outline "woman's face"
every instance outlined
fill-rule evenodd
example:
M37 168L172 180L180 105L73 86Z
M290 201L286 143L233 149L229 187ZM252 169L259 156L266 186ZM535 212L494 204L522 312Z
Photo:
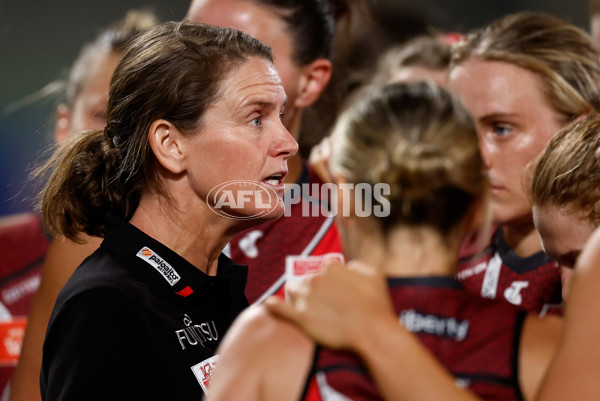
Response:
M472 58L450 70L448 86L452 92L456 93L473 116L477 130L480 148L490 182L491 198L495 223L501 225L531 221L531 208L523 183L523 174L526 167L545 147L551 138L561 127L558 113L552 108L543 92L543 82L537 75L525 69L509 63L497 61L486 61Z
M271 193L276 193L279 200L276 213L269 214L269 218L279 217L283 212L282 198L284 190L283 180L287 172L287 159L297 152L299 146L281 122L281 116L287 99L279 76L273 65L269 61L256 57L250 57L248 61L228 74L221 84L219 99L203 114L201 130L195 135L185 137L186 145L191 151L186 156L188 182L201 199L206 199L211 190L221 184L238 180L257 182L259 187L251 185L244 190L251 190L268 187ZM231 199L240 199L238 193L233 193ZM234 191L245 188L237 186L230 187ZM239 213L252 213L251 209ZM247 206L252 207L250 192L250 202Z
M557 264L561 269L561 275L563 279L563 299L567 298L569 285L568 284L571 273L579 255L588 239L596 228L586 215L569 207L559 207L552 205L538 206L534 204L533 211L533 220L540 237L543 249Z
M59 106L55 136L55 140L59 143L63 141L68 134L88 129L103 129L106 123L105 119L110 83L113 73L123 55L111 52L107 54L98 54L93 62L91 62L83 85L73 104L70 108L64 105Z
M272 49L274 57L274 64L281 78L288 100L287 112L283 119L285 125L289 128L291 119L295 113L293 109L295 100L298 94L299 79L301 67L296 64L293 59L293 44L285 22L274 11L270 11L268 7L258 5L251 1L243 0L204 0L193 2L188 14L188 18L193 21L224 27L232 27L251 35L269 45Z

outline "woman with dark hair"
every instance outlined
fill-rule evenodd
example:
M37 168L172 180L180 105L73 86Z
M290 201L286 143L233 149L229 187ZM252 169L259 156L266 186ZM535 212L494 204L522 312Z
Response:
M351 5L359 0L193 0L187 13L190 20L219 26L236 28L268 44L273 49L275 66L281 76L288 100L283 121L287 128L303 147L301 134L304 111L317 101L332 77L332 56L337 22L348 13ZM341 252L341 244L333 217L320 213L305 213L306 209L326 209L330 206L320 198L320 191L288 191L286 195L287 212L282 218L251 229L234 238L229 248L232 259L249 267L246 294L250 303L259 302L274 294L283 295L286 281L286 261L289 256L320 256ZM299 153L289 160L289 172L285 183L297 184L299 188L315 188L323 183ZM306 155L310 149L303 149Z
M104 129L71 135L46 164L38 169L39 175L52 171L40 198L44 221L50 232L75 240L80 232L104 238L100 248L84 261L60 292L46 332L40 385L43 399L131 399L168 400L202 396L206 390L216 358L214 351L231 322L247 304L243 291L247 272L220 253L229 240L244 229L281 215L287 159L297 151L297 144L280 121L286 98L268 46L236 30L189 23L168 23L152 28L132 41L112 78ZM228 189L234 200L249 189L262 198L260 204L270 211L255 220L258 202L237 208L229 202L229 217L219 212L220 198L209 196L221 183L244 180L250 187Z

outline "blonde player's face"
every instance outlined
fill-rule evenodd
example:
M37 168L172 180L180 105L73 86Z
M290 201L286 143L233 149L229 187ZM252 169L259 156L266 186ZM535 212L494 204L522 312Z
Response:
M450 70L448 85L450 90L457 94L474 118L478 135L480 148L490 183L491 195L495 223L501 225L531 221L531 206L523 184L523 174L527 165L543 150L551 138L561 127L559 115L549 103L543 91L543 83L537 75L526 69L505 62L480 60L476 58L472 58Z

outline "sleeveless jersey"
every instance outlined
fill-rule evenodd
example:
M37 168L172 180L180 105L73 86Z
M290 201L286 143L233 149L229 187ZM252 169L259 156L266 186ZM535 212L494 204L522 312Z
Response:
M297 256L338 255L342 252L341 240L334 221L334 217L322 212L329 209L328 199L321 198L321 187L322 183L313 171L305 165L295 192L288 190L284 196L286 211L282 217L245 231L232 240L229 245L229 256L237 263L248 266L248 281L245 294L250 303L261 302L269 296L274 295L283 296L288 275L286 271L286 259Z
M464 243L461 250L457 276L462 285L471 293L490 299L501 299L529 312L544 315L548 313L553 314L562 314L561 278L560 270L549 256L542 251L523 259L510 249L506 243L501 229L497 229L494 233L489 244L480 255L475 249L473 237Z
M414 333L456 379L457 386L466 387L485 400L522 400L517 374L519 340L525 312L500 302L485 300L468 293L460 284L450 277L430 277L426 278L405 278L389 279L390 293L400 322L410 331ZM302 400L308 401L383 400L375 384L356 355L346 351L339 351L317 347L313 367L306 385Z

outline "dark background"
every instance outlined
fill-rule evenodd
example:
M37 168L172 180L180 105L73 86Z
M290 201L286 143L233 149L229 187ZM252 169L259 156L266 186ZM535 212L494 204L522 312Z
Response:
M146 7L156 12L160 20L179 20L184 17L190 0L165 0L155 3L139 0L105 0L101 1L67 0L30 1L22 0L0 0L0 73L0 216L31 209L30 197L33 190L31 184L26 182L29 169L44 158L42 151L50 146L54 120L53 115L56 99L48 98L14 109L15 104L65 73L85 42L91 40L99 29L123 17L128 9ZM588 31L588 0L422 0L418 2L405 0L386 0L389 4L429 19L445 30L464 31L481 26L500 16L513 12L524 10L542 11L556 15Z

